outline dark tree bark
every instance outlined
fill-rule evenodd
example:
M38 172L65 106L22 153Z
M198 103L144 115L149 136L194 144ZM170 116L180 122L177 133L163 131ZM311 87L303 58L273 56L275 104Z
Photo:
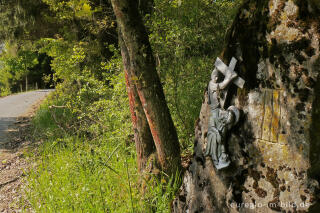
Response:
M156 152L156 151L146 116L145 116L137 90L132 79L130 65L130 60L127 48L124 43L121 33L119 29L118 36L119 40L119 44L121 51L124 69L125 75L126 84L129 100L130 109L133 126L134 133L134 137L136 148L138 169L141 174L146 170L148 160L151 155Z
M130 74L135 86L151 131L157 152L158 160L162 168L162 170L169 174L173 174L176 170L181 168L180 152L180 148L176 131L168 108L160 81L159 76L157 75L155 63L147 33L141 17L138 10L138 2L135 0L111 0L113 9L116 16L118 25L120 29L124 43L127 49L130 61Z
M151 14L153 10L154 2L154 0L138 0L138 5L141 15L143 16L147 14Z

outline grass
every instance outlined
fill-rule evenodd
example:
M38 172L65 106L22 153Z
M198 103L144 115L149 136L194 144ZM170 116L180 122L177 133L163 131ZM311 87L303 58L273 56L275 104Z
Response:
M30 173L29 187L33 189L29 196L33 207L40 212L66 212L70 211L83 212L130 212L127 208L131 205L129 191L125 174L126 168L124 160L119 157L124 153L118 153L107 161L112 151L107 147L99 147L91 144L86 146L81 139L74 137L64 138L64 139L51 142L46 142L41 153L41 158L38 163L38 167ZM126 153L130 167L130 172L135 174L134 157L130 153ZM102 150L107 152L101 152Z
M35 140L42 141L36 152L31 153L36 162L34 167L27 175L27 183L26 198L35 212L117 212L121 213L130 212L170 212L170 203L180 185L180 178L153 178L147 182L147 188L145 193L141 193L140 178L137 171L135 149L133 141L128 142L125 136L121 137L114 137L107 132L93 139L88 138L82 134L71 134L62 130L52 116L49 107L52 103L52 99L45 102L37 113L33 120L33 136ZM56 117L63 120L67 123L73 120L72 114L66 109L60 108L55 111ZM55 105L60 104L56 101Z

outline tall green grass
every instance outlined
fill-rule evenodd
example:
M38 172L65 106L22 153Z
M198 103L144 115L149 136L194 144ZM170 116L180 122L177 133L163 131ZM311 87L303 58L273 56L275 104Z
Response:
M141 181L137 171L135 147L133 142L127 136L119 137L112 136L107 132L95 138L88 138L82 134L73 134L62 130L52 116L52 110L55 110L56 119L68 121L73 120L72 113L63 108L55 109L49 109L49 105L59 104L57 100L52 99L45 102L39 110L33 120L33 136L35 140L43 141L33 154L36 163L34 167L27 175L27 183L26 198L35 212L132 212L170 212L170 203L179 187L179 178L161 178L163 179L153 178L147 183L147 187L143 194L139 184Z

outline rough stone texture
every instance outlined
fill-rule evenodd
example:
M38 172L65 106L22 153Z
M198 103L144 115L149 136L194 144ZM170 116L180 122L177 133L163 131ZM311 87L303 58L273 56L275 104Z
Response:
M228 147L232 163L230 167L219 172L215 169L210 158L203 156L206 145L207 127L209 115L208 101L206 93L195 129L194 155L184 177L184 181L178 196L173 203L173 212L298 212L319 212L319 194L320 158L320 62L319 54L320 38L320 19L319 15L320 7L318 1L308 0L247 0L242 5L232 27L228 33L226 47L221 56L227 64L233 55L240 61L235 70L247 81L244 89L230 88L230 92L234 94L229 103L241 108L243 113L240 121L229 136Z

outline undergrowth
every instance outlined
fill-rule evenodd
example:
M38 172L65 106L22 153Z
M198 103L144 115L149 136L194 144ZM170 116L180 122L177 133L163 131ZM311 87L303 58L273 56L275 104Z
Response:
M128 119L120 121L114 116L107 116L104 121L104 126L109 126L108 130L95 135L94 122L86 131L75 126L67 126L79 120L69 107L56 107L66 105L65 96L59 95L59 90L52 94L42 105L33 119L33 138L37 141L42 141L37 149L33 150L32 159L36 159L34 166L27 175L27 181L26 200L34 211L39 212L170 212L170 203L180 185L180 178L167 178L164 174L162 178L155 177L145 183L146 189L141 188L141 178L138 174L136 160L135 145L132 137L130 121L126 115L122 117ZM120 107L117 112L114 108L104 108L103 114L124 114L128 111ZM114 86L124 87L123 81ZM113 121L112 125L108 124L108 120ZM119 95L117 101L121 96L115 92L114 96ZM110 99L110 104L116 104Z

